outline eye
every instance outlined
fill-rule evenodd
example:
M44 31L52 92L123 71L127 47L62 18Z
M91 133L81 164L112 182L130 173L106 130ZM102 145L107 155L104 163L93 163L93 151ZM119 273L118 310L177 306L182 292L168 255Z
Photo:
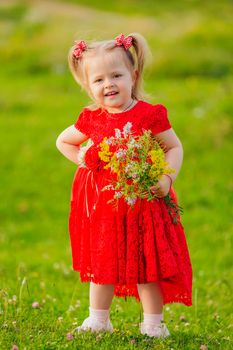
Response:
M114 77L117 78L122 76L122 74L115 74Z
M98 83L102 81L102 79L100 78L98 79L97 79L93 82Z

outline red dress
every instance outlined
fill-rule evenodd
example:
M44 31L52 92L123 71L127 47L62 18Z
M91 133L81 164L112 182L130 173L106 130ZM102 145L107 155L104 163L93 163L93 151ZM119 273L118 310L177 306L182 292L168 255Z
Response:
M133 209L120 197L117 211L112 204L107 203L113 196L112 191L100 191L108 183L112 176L110 170L104 170L98 155L97 146L104 136L115 136L115 128L122 129L127 122L132 122L132 131L140 133L144 129L149 129L156 134L171 128L166 109L162 104L153 105L140 100L133 108L125 112L111 114L99 109L94 111L84 108L75 124L77 129L91 138L94 143L87 152L85 157L86 167L79 167L75 174L72 186L71 197L71 207L69 219L69 228L73 262L73 269L80 272L80 278L82 282L90 281L100 284L115 284L115 296L134 296L139 302L140 298L137 289L137 284L158 281L162 291L164 304L175 302L182 303L188 306L192 305L192 268L184 230L179 218L178 222L174 223L167 209L167 205L162 198L148 202L145 198L137 201ZM177 201L176 195L172 187L169 194Z

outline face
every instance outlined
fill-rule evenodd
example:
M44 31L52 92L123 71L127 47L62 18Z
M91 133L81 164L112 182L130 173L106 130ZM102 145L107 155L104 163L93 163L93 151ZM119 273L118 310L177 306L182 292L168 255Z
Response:
M87 69L88 85L93 98L97 104L106 109L111 113L116 113L122 111L127 108L132 100L132 88L134 84L134 78L125 63L121 53L114 51L99 55L93 58L90 58L87 64Z

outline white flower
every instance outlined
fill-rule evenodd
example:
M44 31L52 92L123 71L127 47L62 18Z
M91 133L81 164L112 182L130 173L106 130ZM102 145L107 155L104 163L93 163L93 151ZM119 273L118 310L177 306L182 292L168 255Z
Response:
M112 142L111 138L107 139L105 141L106 144L111 145L112 143Z
M102 191L107 190L114 190L115 189L113 185L111 184L109 185L107 185L102 188Z
M132 170L132 166L133 165L129 164L125 167L126 174L127 173L131 170Z
M137 144L134 138L131 138L129 142L128 141L128 146L131 147L136 147Z
M129 205L134 205L136 201L136 198L127 197L126 200Z
M119 149L116 153L116 157L119 158L124 157L126 153L126 151L122 149Z
M132 123L131 122L127 122L123 128L123 133L124 137L126 137L130 134L132 126Z
M121 133L120 129L115 129L115 137L117 138L121 138Z
M114 197L117 198L121 198L123 194L121 191L119 191L115 193Z

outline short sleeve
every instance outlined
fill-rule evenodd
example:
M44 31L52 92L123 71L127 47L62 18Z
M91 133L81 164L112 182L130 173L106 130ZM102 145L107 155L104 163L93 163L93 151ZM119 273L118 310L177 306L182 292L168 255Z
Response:
M79 115L77 120L74 125L75 128L84 134L88 136L89 136L90 132L90 110L89 110L86 108L85 107Z
M166 107L161 104L157 104L153 106L150 114L150 118L151 126L150 128L153 134L157 134L164 131L169 129L172 127L168 118L168 115Z

